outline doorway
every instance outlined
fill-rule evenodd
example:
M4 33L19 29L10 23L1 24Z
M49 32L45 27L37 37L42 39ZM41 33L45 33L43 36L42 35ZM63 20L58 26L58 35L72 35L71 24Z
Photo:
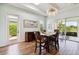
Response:
M19 34L19 29L18 20L19 20L18 16L12 15L8 15L8 21L9 19L8 26L8 32L9 40L8 38L9 44L17 43L18 42Z
M9 23L9 40L17 40L17 22L11 21Z

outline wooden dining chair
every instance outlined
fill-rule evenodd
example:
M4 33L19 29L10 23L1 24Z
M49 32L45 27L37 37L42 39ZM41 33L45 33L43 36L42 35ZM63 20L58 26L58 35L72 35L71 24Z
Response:
M58 41L59 35L59 31L58 30L54 30L57 32L53 35L51 35L51 38L52 42L54 42L56 44L54 44L57 51L58 49L59 51L59 39ZM53 43L52 43L52 44L53 44Z
M35 38L35 54L37 50L38 47L39 49L39 54L41 54L42 50L42 48L45 49L45 42L44 38L40 35L40 32L34 32L36 40Z
M59 50L59 31L57 30L55 37L55 45Z

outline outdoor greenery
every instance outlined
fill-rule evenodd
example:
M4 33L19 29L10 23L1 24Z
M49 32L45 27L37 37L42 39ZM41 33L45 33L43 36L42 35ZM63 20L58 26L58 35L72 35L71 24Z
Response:
M9 26L9 31L11 36L16 36L17 34L17 28L16 23L10 23Z
M58 25L60 32L64 32L66 28L66 32L77 32L77 26L65 26L65 24L59 23L59 27Z
M75 26L67 26L66 29L67 32L77 32L77 27Z
M58 26L60 32L64 32L65 30L64 26L65 28L65 24L59 23Z

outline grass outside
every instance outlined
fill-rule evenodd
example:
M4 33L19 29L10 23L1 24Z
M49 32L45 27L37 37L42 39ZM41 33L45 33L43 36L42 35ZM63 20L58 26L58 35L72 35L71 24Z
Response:
M59 28L60 32L64 32L66 28L66 32L77 32L77 26L72 25L74 26L66 26L65 28L65 24L60 23L59 26Z

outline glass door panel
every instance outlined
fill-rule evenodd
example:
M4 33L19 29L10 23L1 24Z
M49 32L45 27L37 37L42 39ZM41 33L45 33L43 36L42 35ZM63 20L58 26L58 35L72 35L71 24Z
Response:
M69 21L67 22L66 23L66 35L69 36L77 36L77 22L75 21Z

